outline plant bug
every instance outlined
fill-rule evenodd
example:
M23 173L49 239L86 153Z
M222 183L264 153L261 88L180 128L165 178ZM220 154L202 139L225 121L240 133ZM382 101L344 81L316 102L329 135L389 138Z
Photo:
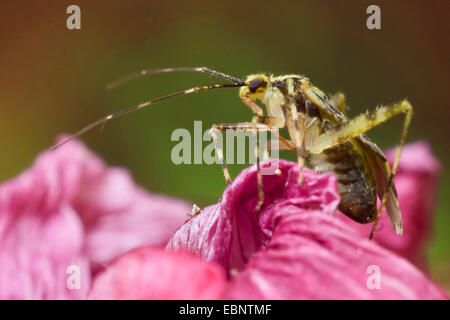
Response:
M393 180L412 115L412 105L406 100L390 105L378 107L375 111L365 113L350 119L345 115L346 103L344 93L338 93L330 98L311 83L309 79L301 75L289 75L277 76L262 74L249 75L244 80L204 67L195 68L187 67L146 70L133 74L108 85L112 88L124 82L142 75L171 72L187 71L200 72L230 81L231 83L194 87L141 103L111 114L90 124L65 140L50 149L54 149L93 128L104 124L110 120L169 98L201 91L221 88L240 87L239 96L243 103L250 108L254 116L252 122L220 124L213 125L211 131L218 157L221 162L226 182L232 183L217 137L217 132L230 129L237 131L269 131L286 127L290 136L289 140L279 136L285 148L296 152L300 171L298 184L302 182L302 170L304 166L304 159L308 156L313 169L320 173L332 173L336 175L341 199L339 209L350 218L360 223L374 222L370 236L372 238L382 210L385 207L394 230L399 235L403 233L402 221L396 192ZM366 137L365 132L401 113L406 114L400 141L392 168L381 150ZM259 200L255 209L260 208L264 201L264 195L258 153L256 149L258 174L258 190ZM260 101L266 107L267 115L265 115L262 107L255 102ZM377 195L382 201L377 209Z

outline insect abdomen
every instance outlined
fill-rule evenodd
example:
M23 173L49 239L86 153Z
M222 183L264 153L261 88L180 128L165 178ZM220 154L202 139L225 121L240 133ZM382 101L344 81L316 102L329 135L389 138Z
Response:
M355 149L354 145L350 142L346 143L324 151L321 154L311 155L311 163L314 170L320 173L332 173L337 177L338 183L338 188L341 198L339 209L350 218L360 223L367 223L371 222L375 219L377 209L376 204L377 196L373 180L368 171L368 167L361 155Z

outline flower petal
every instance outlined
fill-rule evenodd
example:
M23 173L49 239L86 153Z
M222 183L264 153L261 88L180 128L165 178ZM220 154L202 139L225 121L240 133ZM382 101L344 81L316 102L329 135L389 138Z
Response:
M289 205L277 212L274 234L265 250L255 254L243 271L235 276L226 292L225 298L236 299L447 299L446 295L421 272L405 260L364 237L351 227L332 216L316 210L308 210Z
M336 211L339 199L334 175L319 175L308 169L304 169L304 180L302 185L297 185L298 168L295 163L280 161L281 175L264 176L265 204L258 214L254 210L257 200L256 167L252 166L242 172L225 192L222 200L218 205L207 208L178 230L169 242L168 247L178 249L187 249L209 260L218 262L228 270L232 278L224 297L235 299L446 299L445 294L420 271L404 259L381 247L338 218Z
M254 253L265 248L272 235L273 225L272 214L285 205L292 204L297 206L319 209L329 214L334 212L339 200L334 177L330 175L323 175L319 176L309 169L304 169L304 182L301 187L297 187L297 165L291 162L279 160L280 175L265 175L263 182L265 197L265 201L261 211L257 212L255 208L258 200L257 189L256 166L252 166L242 171L229 188L225 191L220 204L205 208L203 212L184 224L174 235L169 242L167 247L174 249L185 249L196 253L210 261L218 262L227 270L236 269L240 271L251 258ZM269 166L271 163L265 162L261 166Z
M191 254L180 251L165 251L159 248L143 247L129 252L119 258L95 278L90 298L94 299L212 299L217 299L222 295L226 280L223 270L218 266L200 259Z
M55 151L47 151L39 155L32 166L17 177L0 185L0 298L33 299L50 299L81 298L85 297L90 287L91 271L96 270L119 255L138 246L147 245L164 245L178 226L184 221L189 208L187 203L161 196L151 195L136 186L129 174L121 168L109 168L96 156L90 152L78 141L71 141ZM71 275L70 268L73 264L80 269L81 289L70 289L65 283Z
M186 202L159 195L153 195L136 186L132 178L126 170L119 168L110 168L105 171L100 181L85 186L84 192L75 199L74 206L82 217L86 231L86 250L94 268L97 269L113 259L131 249L144 245L154 245L165 246L170 237L179 225L183 223L191 207Z

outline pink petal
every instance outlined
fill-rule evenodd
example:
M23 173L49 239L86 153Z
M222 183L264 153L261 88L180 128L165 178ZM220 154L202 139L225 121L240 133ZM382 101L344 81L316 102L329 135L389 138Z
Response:
M238 299L446 299L445 294L422 273L407 261L373 242L353 228L337 218L335 213L339 199L335 178L330 175L319 175L306 168L304 172L304 183L300 186L296 185L298 170L296 163L280 161L281 176L264 176L265 204L259 214L254 212L257 198L256 170L255 165L243 171L225 192L222 201L216 206L209 207L178 230L169 242L168 247L176 249L186 249L209 260L218 262L230 272L232 279L224 297ZM380 289L370 289L367 282L371 274L366 273L374 266L381 270Z
M136 186L128 172L120 168L110 168L105 171L100 181L87 185L83 193L75 199L74 206L80 214L86 229L86 248L88 256L96 269L129 250L144 245L154 245L165 246L170 237L179 225L183 223L191 209L189 205L185 202L160 195L153 195Z
M417 142L405 146L399 164L399 168L394 180L397 189L399 201L404 227L404 234L401 236L397 236L391 226L388 218L385 212L383 212L374 237L374 240L381 245L406 258L422 269L426 271L426 247L430 238L434 217L434 213L437 187L440 170L440 165L437 159L433 156L427 143L423 142ZM366 236L370 233L371 225L360 225L342 215L341 218L351 225L359 230L361 234ZM386 154L392 165L395 154L396 148L387 151Z
M422 273L407 261L361 236L353 229L334 217L319 211L301 209L295 206L287 206L279 210L273 236L266 249L255 254L244 271L235 276L226 292L225 298L238 299L446 299L445 294ZM373 276L371 268L379 270L379 288L367 284Z
M122 256L96 277L90 297L92 299L211 299L218 299L222 294L226 282L224 273L219 266L202 260L188 253L180 251L176 252L162 250L158 248L145 247L128 252Z
M90 287L91 271L106 263L120 254L138 246L147 245L165 245L173 232L184 220L190 209L188 204L162 196L150 195L135 185L130 176L125 170L118 168L108 168L101 160L86 149L80 142L73 141L56 150L44 152L37 158L32 166L17 177L0 185L0 298L33 299L48 299L81 298L85 297ZM81 289L68 289L65 282L70 275L66 272L71 265L76 265L81 269Z
M264 191L266 198L261 213L254 211L258 199L255 192L257 184L255 166L250 167L241 172L230 187L225 190L222 200L219 204L205 208L203 212L178 229L169 242L167 248L180 249L185 249L200 255L210 261L218 262L227 270L236 269L241 270L256 251L263 250L272 236L273 224L273 210L263 210L272 207L276 210L287 204L317 208L331 214L339 202L339 196L335 188L335 178L331 176L318 176L310 170L304 170L305 180L302 188L291 187L297 183L295 176L295 166L290 162L279 159L279 167L281 175L264 175ZM262 166L269 165L263 162Z

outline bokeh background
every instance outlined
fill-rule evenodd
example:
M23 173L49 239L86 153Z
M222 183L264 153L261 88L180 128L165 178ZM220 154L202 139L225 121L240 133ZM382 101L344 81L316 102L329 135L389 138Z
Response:
M37 154L51 145L57 135L63 132L73 132L108 113L157 96L203 84L217 83L217 79L201 74L178 73L150 76L134 80L112 91L105 90L105 85L127 74L146 68L193 66L206 66L240 77L256 72L304 74L327 93L341 90L346 93L351 115L408 97L415 107L415 113L408 141L423 139L430 143L443 168L437 208L435 228L429 251L432 279L450 289L450 187L449 160L450 118L448 93L450 82L450 1L440 1L275 1L64 1L19 1L1 2L0 11L0 181L13 177L29 166ZM175 128L186 128L193 132L193 120L203 120L203 131L215 123L248 121L252 115L239 101L236 89L225 89L175 98L109 123L102 132L94 130L83 136L82 140L110 164L127 167L140 184L151 191L185 199L201 206L217 202L225 186L220 166L194 165L174 165L171 161L171 150L176 143L169 140ZM399 117L371 131L369 135L383 148L397 145L403 119ZM81 30L70 31L66 27L66 7L74 3L81 7ZM371 3L381 6L381 30L367 30L366 25L366 9ZM231 171L234 176L245 166L231 165Z

